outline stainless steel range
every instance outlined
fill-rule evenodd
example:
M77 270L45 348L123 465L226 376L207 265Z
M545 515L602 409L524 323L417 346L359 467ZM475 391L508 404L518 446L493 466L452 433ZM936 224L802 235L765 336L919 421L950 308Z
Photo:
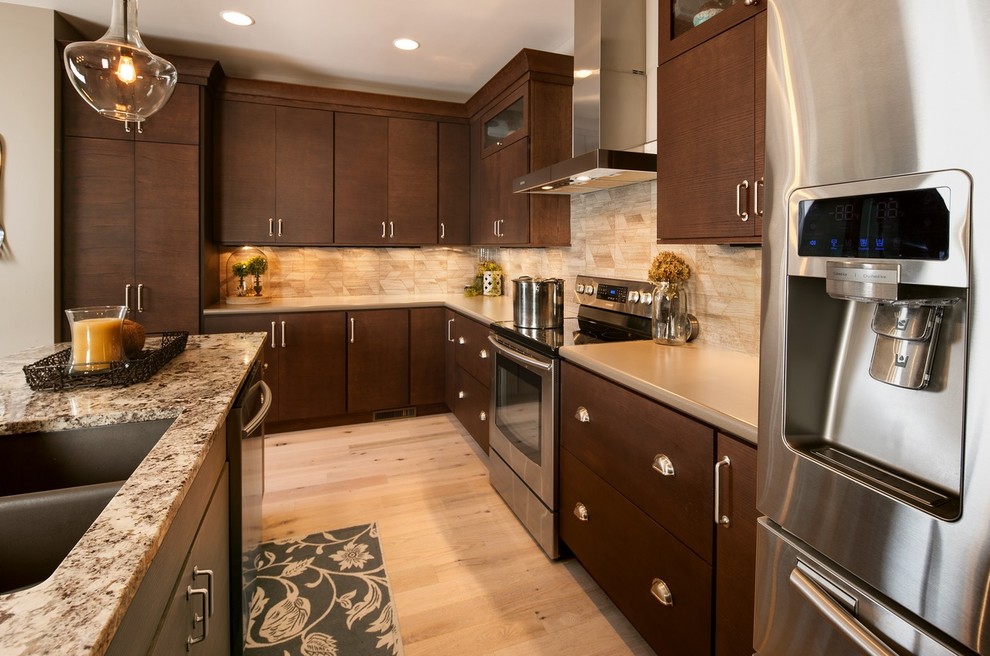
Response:
M492 395L491 405L495 419L490 423L490 479L492 484L549 557L558 558L557 503L557 477L560 347L587 343L651 339L652 284L642 282L580 275L576 280L574 298L579 305L578 316L564 319L562 328L550 329L519 328L512 321L492 323L489 339L494 348Z

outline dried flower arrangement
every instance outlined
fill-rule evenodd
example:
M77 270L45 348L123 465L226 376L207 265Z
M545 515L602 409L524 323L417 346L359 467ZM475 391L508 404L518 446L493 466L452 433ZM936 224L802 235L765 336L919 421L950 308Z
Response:
M690 268L684 259L671 251L660 251L653 260L648 273L648 280L655 284L666 282L676 285L686 282L690 277L691 273Z

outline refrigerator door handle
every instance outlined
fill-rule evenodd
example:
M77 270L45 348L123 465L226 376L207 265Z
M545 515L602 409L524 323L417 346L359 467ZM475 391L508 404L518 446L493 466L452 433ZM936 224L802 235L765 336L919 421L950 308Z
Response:
M892 650L812 580L812 578L797 566L791 572L789 579L791 584L807 599L818 612L848 639L869 656L898 656L896 652Z

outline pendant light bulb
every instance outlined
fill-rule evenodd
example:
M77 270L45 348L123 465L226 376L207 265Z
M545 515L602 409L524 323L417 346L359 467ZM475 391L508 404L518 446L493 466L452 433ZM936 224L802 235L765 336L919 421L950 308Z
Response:
M177 71L170 62L151 53L143 43L137 25L138 0L113 0L110 28L99 40L92 42L75 42L65 47L64 56L66 72L74 88L87 103L103 116L121 121L140 123L163 107L170 98L177 81Z

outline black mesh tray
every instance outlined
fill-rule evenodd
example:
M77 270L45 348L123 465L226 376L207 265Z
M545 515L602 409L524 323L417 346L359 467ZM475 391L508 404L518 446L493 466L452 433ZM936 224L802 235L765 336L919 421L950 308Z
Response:
M146 338L146 348L134 358L121 362L111 362L109 367L100 371L69 374L71 348L66 348L29 365L23 367L27 382L32 390L47 390L56 391L75 388L125 386L146 381L172 359L184 351L189 333L185 331L177 332L149 333Z

